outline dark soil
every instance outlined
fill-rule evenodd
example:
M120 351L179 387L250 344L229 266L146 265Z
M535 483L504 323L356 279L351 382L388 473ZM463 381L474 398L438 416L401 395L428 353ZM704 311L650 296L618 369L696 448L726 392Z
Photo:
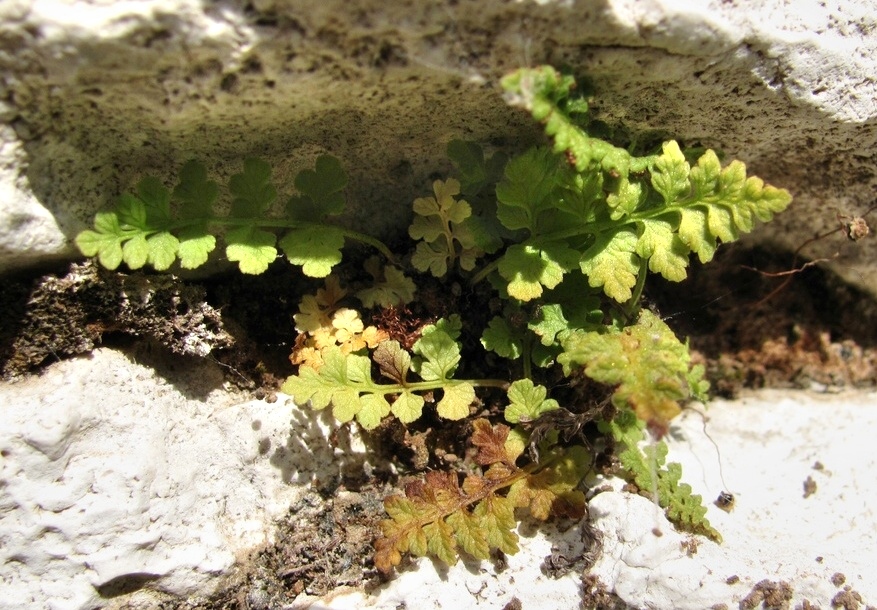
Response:
M834 389L842 387L873 387L877 382L877 302L823 269L813 266L791 276L772 277L764 274L782 272L796 268L793 257L760 249L750 249L735 244L721 248L714 261L705 266L694 264L687 280L679 284L652 281L650 294L666 321L682 337L689 336L695 357L707 365L708 375L716 395L733 398L742 388L787 387L814 389Z
M221 314L206 302L204 288L195 284L187 284L170 275L125 274L107 271L90 262L81 265L71 264L65 275L48 275L36 280L9 278L0 283L0 305L5 313L0 319L0 374L7 379L34 370L58 359L88 352L106 336L121 333L153 339L175 354L202 357L214 350L232 347L234 340L225 329Z
M379 578L371 564L372 545L380 520L384 517L382 499L387 491L369 486L355 492L342 486L334 490L310 491L290 509L287 515L278 525L275 535L277 543L256 553L231 576L221 591L209 599L168 602L159 606L159 610L272 610L289 606L301 594L322 596L341 586L360 586L379 582Z

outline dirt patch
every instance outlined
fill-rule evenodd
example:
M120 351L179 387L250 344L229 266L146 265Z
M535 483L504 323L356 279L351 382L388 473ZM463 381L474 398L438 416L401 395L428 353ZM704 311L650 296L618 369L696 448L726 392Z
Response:
M170 275L125 274L104 270L91 261L83 264L72 264L65 275L48 275L33 281L5 280L0 287L0 305L5 313L0 320L0 374L6 378L17 376L59 359L89 352L106 334L119 333L152 339L174 353L188 356L205 357L213 351L232 347L234 340L224 327L221 313L207 303L203 286L186 283Z
M607 588L598 577L585 574L582 579L582 601L583 607L595 610L631 610L633 609L614 593Z
M763 608L766 610L785 610L790 608L790 601L793 595L793 590L787 582L783 581L776 582L765 579L757 583L745 598L739 602L739 606L740 610L752 610L756 608Z
M834 389L842 387L873 387L877 381L877 302L819 267L809 267L792 277L789 283L775 292L789 277L772 277L765 274L784 272L801 265L788 255L732 244L721 249L712 262L705 266L693 261L688 280L675 285L655 277L650 286L650 296L667 322L680 336L689 337L695 359L705 363L714 394L732 399L742 388L786 387L808 389Z
M278 525L275 544L257 552L239 568L226 587L210 599L166 602L159 606L160 610L264 610L287 607L301 595L322 596L339 587L346 586L356 587L380 582L371 564L372 544L384 515L382 501L385 490L369 486L356 492L342 486L336 489L311 490L292 506Z

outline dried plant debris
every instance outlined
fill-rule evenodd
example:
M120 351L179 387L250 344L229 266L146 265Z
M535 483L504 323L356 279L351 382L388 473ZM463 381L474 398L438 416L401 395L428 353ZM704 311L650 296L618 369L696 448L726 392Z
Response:
M573 571L583 572L589 570L596 562L602 552L602 536L599 530L593 527L587 518L576 524L581 533L581 544L565 542L558 544L552 545L551 554L545 557L540 567L542 573L552 578L560 578Z
M582 607L595 610L631 610L631 607L627 604L604 584L597 576L590 574L584 574L582 580Z
M294 592L304 592L310 595L324 595L337 587L345 585L358 586L362 583L370 567L373 550L372 545L383 506L375 494L339 490L332 499L326 500L315 494L311 494L291 508L288 518L279 529L284 543L272 549L266 557L275 566L277 576L285 581L288 588Z
M832 608L842 608L845 610L859 610L863 602L862 596L856 591L849 586L845 586L843 590L838 592L831 600L831 604Z
M713 504L722 510L726 512L730 512L733 510L736 501L734 495L729 492L723 491L722 490Z
M756 608L762 608L765 610L785 610L789 608L793 593L793 590L787 582L783 581L776 582L765 579L758 582L744 599L740 601L739 606L740 610L752 610Z
M10 281L3 286L2 297L5 314L0 322L0 368L4 377L20 375L47 362L88 352L100 343L104 333L117 332L152 338L175 353L203 357L217 349L230 347L234 341L223 325L220 313L205 302L203 289L195 285L189 285L170 275L123 274L102 269L92 262L72 264L65 276L47 275L28 286Z
M365 586L377 584L376 572L371 568L372 545L383 510L381 500L384 490L365 489L355 492L341 487L330 494L311 490L290 508L289 512L278 524L274 544L254 554L249 561L242 563L236 576L221 590L208 599L175 600L159 606L159 610L269 610L289 607L301 596L323 596L341 586Z
M503 608L503 610L524 610L521 601L516 597L512 597L512 598Z
M812 495L816 493L817 489L817 483L812 477L808 475L803 484L803 490L804 488L803 497L808 498Z
M680 548L686 552L686 555L690 557L697 554L701 542L699 539L692 537L688 537L680 543Z

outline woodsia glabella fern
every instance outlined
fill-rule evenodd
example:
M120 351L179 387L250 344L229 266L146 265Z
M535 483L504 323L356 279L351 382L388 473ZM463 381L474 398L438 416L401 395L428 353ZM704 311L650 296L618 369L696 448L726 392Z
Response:
M691 255L709 263L720 244L731 242L790 205L790 194L749 175L740 160L722 166L715 151L693 154L671 139L642 157L588 133L588 101L571 95L575 81L550 67L518 70L501 81L508 103L526 110L543 125L549 142L509 158L501 151L488 156L478 143L453 140L447 149L455 171L414 201L410 252L393 253L376 239L329 222L344 210L347 176L336 158L324 155L295 179L296 194L275 210L276 193L268 163L250 158L228 184L225 215L214 212L221 191L198 162L186 163L173 190L147 177L113 209L96 215L94 227L76 237L80 250L108 267L194 268L204 264L222 238L227 259L237 263L242 273L262 273L281 253L307 276L326 278L324 288L303 298L294 322L299 334L291 359L298 369L281 387L300 405L331 409L336 418L371 430L395 420L406 426L430 411L439 421L460 422L477 412L480 393L501 391L505 400L501 415L480 416L466 426L475 457L466 472L433 471L384 502L389 516L376 543L375 566L388 573L406 554L431 555L452 564L461 553L485 559L495 548L508 554L518 549L516 509L527 509L534 518L581 517L586 509L580 482L595 464L594 434L600 434L618 459L615 473L655 498L676 525L719 541L701 500L681 479L680 465L666 462L667 446L659 439L687 400L706 401L708 388L702 367L692 365L688 347L656 313L639 307L648 272L675 282L685 279ZM406 345L378 323L381 313L412 303L425 279L427 273L442 282L488 287L497 306L475 326L466 323L473 312L459 311L423 322ZM371 245L379 255L365 262L365 288L349 291L332 270L339 263L345 239ZM468 376L463 347L480 344L495 362L494 377ZM599 404L562 397L559 388L584 381L606 394ZM649 429L654 435L652 445L642 446Z

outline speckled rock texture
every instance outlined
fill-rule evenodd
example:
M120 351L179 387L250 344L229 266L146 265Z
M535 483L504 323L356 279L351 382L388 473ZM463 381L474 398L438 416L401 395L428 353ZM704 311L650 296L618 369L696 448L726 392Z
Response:
M363 447L352 446L345 432L330 442L330 420L296 408L291 402L249 401L226 385L217 363L172 364L146 349L122 352L100 347L88 357L55 363L44 375L1 387L4 406L0 413L0 610L80 610L111 607L122 598L140 608L153 608L164 598L209 592L248 551L272 540L274 524L305 491L314 476L326 481L362 467Z
M385 238L402 232L408 221L411 200L426 191L430 176L448 169L443 150L448 139L460 137L514 150L541 136L525 115L504 105L497 82L511 68L548 62L589 76L599 95L595 108L601 119L635 133L659 131L691 143L716 147L747 162L752 172L795 193L794 207L754 237L792 251L816 233L838 227L839 217L861 216L874 202L877 131L877 24L871 4L862 0L729 2L689 3L666 0L421 1L263 0L206 3L199 0L6 0L0 12L0 270L77 256L71 241L93 215L146 172L168 178L183 162L196 155L221 179L238 170L243 157L256 154L272 161L280 191L291 192L292 177L323 151L340 157L351 174L349 225ZM806 248L805 257L824 257L846 279L877 293L877 248L873 236L854 244L838 233Z
M176 353L203 358L214 350L231 347L236 341L224 328L220 312L205 302L205 289L186 284L171 274L149 275L127 275L103 269L92 260L80 265L73 263L65 277L48 275L29 285L13 281L0 281L0 308L8 314L0 319L0 376L10 378L32 371L44 364L66 357L89 353L101 342L103 333L119 331L150 339Z

